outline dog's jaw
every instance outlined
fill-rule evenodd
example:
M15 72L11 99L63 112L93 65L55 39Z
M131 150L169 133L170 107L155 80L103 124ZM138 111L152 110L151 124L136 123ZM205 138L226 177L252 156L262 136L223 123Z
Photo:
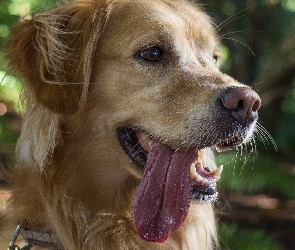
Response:
M160 143L167 147L175 152L179 151L184 154L189 152L194 156L192 161L187 168L187 171L189 171L192 181L191 187L192 199L209 201L213 201L217 198L218 194L217 192L216 183L219 179L223 168L223 165L217 169L210 169L206 166L203 165L203 161L201 155L201 149L194 148L180 149L173 149L169 146L164 143ZM121 128L117 131L120 144L123 149L132 162L133 162L142 169L145 169L150 151L152 151L153 144L160 141L153 138L147 134L139 130L127 128ZM225 151L226 147L219 146Z
M195 149L178 150L172 148L157 140L151 138L145 133L136 130L123 128L118 130L119 140L124 150L132 161L141 167L144 163L144 173L134 198L133 209L133 219L140 235L144 240L155 242L163 242L175 231L182 225L186 218L192 199L206 201L211 201L216 199L218 194L216 184L222 171L222 167L212 170L203 166L199 151Z

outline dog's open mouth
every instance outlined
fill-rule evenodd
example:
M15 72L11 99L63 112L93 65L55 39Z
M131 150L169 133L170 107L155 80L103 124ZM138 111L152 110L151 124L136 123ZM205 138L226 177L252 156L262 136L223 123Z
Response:
M212 170L203 165L202 161L199 156L201 152L195 149L189 150L175 150L168 146L156 140L153 140L146 134L133 129L125 128L118 130L118 136L122 147L131 160L144 169L144 173L141 181L136 193L133 205L133 218L136 226L141 237L148 241L159 242L163 242L176 230L181 226L186 218L190 206L191 200L211 201L216 199L218 194L216 184L222 171L222 166L216 169ZM240 140L237 136L231 139L222 141L216 146L221 150L226 150L235 146Z

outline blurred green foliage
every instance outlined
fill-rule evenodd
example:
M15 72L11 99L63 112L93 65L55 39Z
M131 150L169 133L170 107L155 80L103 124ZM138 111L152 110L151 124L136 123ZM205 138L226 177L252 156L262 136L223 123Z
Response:
M11 28L18 22L20 18L25 16L32 12L37 12L38 9L47 8L51 5L54 5L55 1L49 0L1 0L0 17L0 105L0 153L3 152L13 155L14 147L18 136L20 124L20 120L17 114L22 111L23 108L18 100L22 89L22 85L20 80L9 74L7 62L5 58L5 45L9 38ZM1 114L6 111L4 115Z
M232 223L233 224L220 223L221 245L222 249L248 250L283 250L284 248L278 243L268 236L266 232L262 229L254 229L250 230L245 228L241 229L239 225Z
M217 156L217 162L225 165L224 172L220 181L220 189L229 192L234 192L246 195L261 194L266 194L279 199L295 200L295 78L295 0L230 0L224 1L216 0L198 1L204 3L204 7L212 17L216 24L221 43L221 51L223 59L222 70L241 82L251 86L260 94L263 104L260 113L260 123L267 129L274 139L278 148L277 152L271 140L261 136L268 142L256 140L256 154L250 154L244 149L242 154L239 152L223 153ZM15 123L14 115L20 111L18 97L22 88L20 81L9 74L5 57L4 47L9 38L9 32L21 16L47 9L55 4L55 0L1 0L0 19L0 102L7 106L7 112L0 117L0 151L4 148L12 148L16 141L19 132ZM291 249L290 244L284 247L273 238L266 228L251 229L242 224L220 222L220 229L221 240L223 249L254 250L270 250Z

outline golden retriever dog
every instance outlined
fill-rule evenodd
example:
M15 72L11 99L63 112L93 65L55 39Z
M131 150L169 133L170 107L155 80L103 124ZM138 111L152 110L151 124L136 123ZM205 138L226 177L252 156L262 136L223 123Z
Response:
M216 184L223 167L216 168L211 148L215 146L218 151L230 150L253 139L260 99L256 92L219 71L218 66L220 60L217 35L210 19L199 6L182 0L78 0L22 21L13 30L7 48L7 52L11 67L25 82L24 100L26 104L23 128L18 142L16 155L17 159L7 215L26 243L25 249L65 249L73 250L165 249L218 249L218 239L212 203L218 196Z

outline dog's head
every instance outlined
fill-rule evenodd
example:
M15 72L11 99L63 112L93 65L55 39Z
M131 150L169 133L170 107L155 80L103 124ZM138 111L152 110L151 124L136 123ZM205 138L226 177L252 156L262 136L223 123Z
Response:
M218 38L208 16L199 8L183 1L153 0L116 0L111 1L83 1L46 13L24 23L14 30L13 37L8 47L12 65L18 68L35 100L32 110L40 107L58 117L56 137L60 140L53 164L68 174L67 182L71 193L93 209L104 207L127 208L124 193L133 196L134 191L131 187L137 187L136 179L140 181L133 203L133 218L141 236L149 241L164 242L171 233L181 226L187 215L191 200L214 200L217 195L216 184L222 169L216 169L214 164L210 164L204 155L214 145L218 151L230 150L252 139L261 98L253 91L218 70L219 59Z

